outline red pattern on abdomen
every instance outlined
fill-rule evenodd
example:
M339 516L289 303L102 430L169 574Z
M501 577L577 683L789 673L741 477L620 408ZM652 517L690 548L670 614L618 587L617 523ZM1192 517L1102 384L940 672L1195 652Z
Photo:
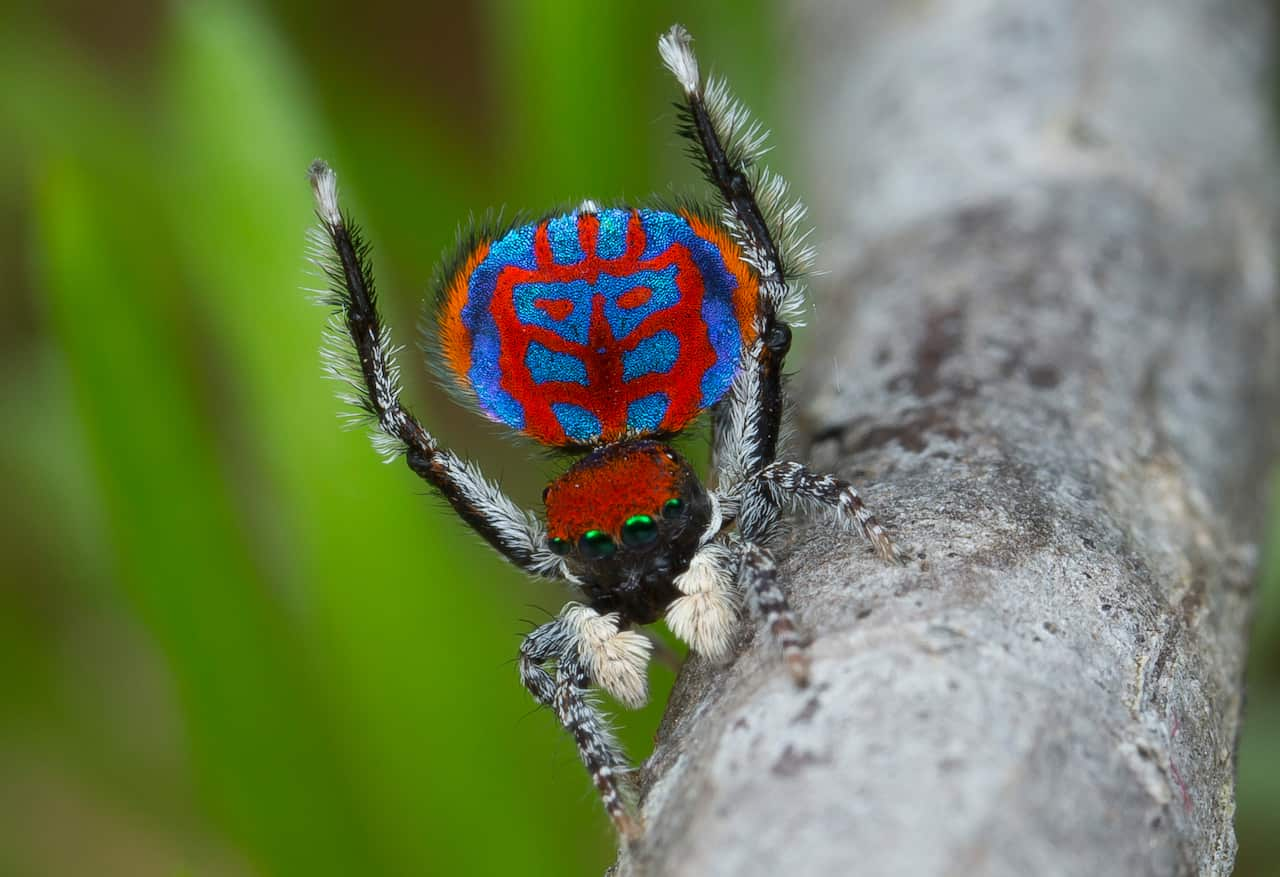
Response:
M585 213L578 218L579 242L585 258L572 265L560 265L553 259L545 220L535 233L536 269L530 270L512 265L501 270L489 308L502 338L500 357L501 387L524 407L524 431L543 442L554 445L571 444L550 406L555 402L571 403L588 410L601 421L600 440L607 443L627 434L627 405L636 400L660 391L670 399L659 431L677 433L701 412L702 378L717 360L702 313L705 283L687 248L676 243L652 259L641 259L647 242L639 214L633 211L628 223L626 252L616 259L602 259L595 254L599 225L597 217ZM604 295L592 295L588 346L578 345L550 329L529 325L517 319L513 291L519 283L584 281L594 286L601 272L620 278L643 270L660 270L673 265L677 267L676 282L680 297L676 303L645 318L625 339L616 339L604 313ZM676 364L666 373L645 375L623 382L623 353L662 329L672 332L680 342ZM525 362L528 346L533 341L581 360L586 367L587 386L571 382L534 383Z

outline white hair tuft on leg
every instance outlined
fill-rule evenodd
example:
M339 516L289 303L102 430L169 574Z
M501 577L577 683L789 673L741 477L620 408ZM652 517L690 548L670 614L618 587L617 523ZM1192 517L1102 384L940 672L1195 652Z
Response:
M310 165L308 174L315 197L318 213L322 221L331 226L341 224L341 217L338 203L336 174L323 160L317 159Z
M691 561L688 570L675 580L675 585L683 594L668 607L666 620L673 633L697 652L713 660L722 660L730 654L738 624L740 600L736 587L733 565L735 551L723 542L711 542L701 548Z
M658 43L659 53L664 64L675 77L686 95L691 96L700 93L700 74L697 59L692 48L692 38L688 31L681 24L674 24L667 33L660 37Z

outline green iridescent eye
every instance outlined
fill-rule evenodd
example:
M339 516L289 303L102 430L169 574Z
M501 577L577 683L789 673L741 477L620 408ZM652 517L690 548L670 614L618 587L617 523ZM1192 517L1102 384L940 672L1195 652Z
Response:
M679 517L683 514L684 508L684 503L679 497L668 499L663 505L662 513L664 518L671 519Z
M566 555L570 549L570 544L568 540L560 537L551 537L548 541L548 545L551 551L556 554L562 556Z
M606 559L612 556L616 551L616 545L608 533L600 530L589 530L580 538L580 547L584 555L593 559Z
M650 515L637 515L626 519L622 529L622 540L628 547L639 547L653 542L658 536L657 524Z

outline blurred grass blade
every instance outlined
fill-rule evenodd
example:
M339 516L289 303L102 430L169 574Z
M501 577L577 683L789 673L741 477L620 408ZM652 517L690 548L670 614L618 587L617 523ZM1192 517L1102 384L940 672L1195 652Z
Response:
M215 330L214 346L238 393L237 420L222 425L248 454L243 491L262 507L250 511L271 528L256 549L268 557L275 589L296 601L306 622L310 653L331 685L332 703L368 830L376 835L384 872L419 873L426 862L441 872L501 872L520 867L523 846L553 843L542 819L553 825L561 814L530 810L518 784L496 781L474 790L475 777L517 775L528 741L507 746L514 700L527 712L527 699L507 664L515 653L507 583L527 587L493 558L474 563L483 550L446 510L422 500L424 489L402 465L381 466L363 433L340 431L332 385L320 377L317 350L324 316L299 289L319 282L303 272L303 232L313 219L304 169L317 154L332 154L287 52L252 11L237 5L186 4L177 14L170 97L179 171L170 182L182 195L169 219L190 272L190 287ZM473 825L477 808L503 827L504 844L480 844ZM377 167L341 173L349 207L360 203L354 182ZM396 340L412 344L413 326L395 325ZM424 155L434 174L447 176L447 168ZM469 810L455 806L461 794L473 797ZM484 670L478 683L472 676L473 661Z
M168 658L183 706L201 783L229 830L273 873L334 873L328 869L361 861L340 804L347 797L329 769L322 718L307 694L311 687L289 647L291 623L266 592L246 550L208 429L192 402L182 300L168 294L182 287L165 256L163 237L156 235L147 181L61 154L50 144L43 164L36 204L41 262L53 323L67 358L113 526L121 579Z

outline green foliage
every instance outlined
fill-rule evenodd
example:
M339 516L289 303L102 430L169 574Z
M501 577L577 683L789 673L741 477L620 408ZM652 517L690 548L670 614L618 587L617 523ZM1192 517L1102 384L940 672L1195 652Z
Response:
M1271 875L1280 856L1280 840L1275 831L1275 814L1280 813L1280 477L1272 481L1271 532L1263 558L1255 608L1255 622L1246 682L1245 719L1238 752L1237 831L1240 847L1236 875Z
M522 632L565 599L561 590L530 585L485 550L400 466L380 466L363 433L340 430L332 388L319 374L317 350L324 313L307 301L303 234L311 219L305 168L319 154L338 168L349 207L369 226L390 319L403 343L410 388L424 417L534 504L546 462L492 439L429 390L413 355L415 312L432 262L468 213L493 205L540 206L582 196L638 196L665 185L660 153L676 151L654 39L675 17L674 5L549 4L390 9L372 27L390 41L404 28L420 35L414 52L448 54L448 65L397 72L359 32L363 10L332 10L328 24L311 9L193 1L168 7L160 19L125 20L98 45L73 23L22 17L0 37L0 127L17 135L0 146L1 219L19 246L8 250L11 311L0 394L2 469L10 488L2 539L14 585L0 590L0 865L3 873L327 874L598 873L612 856L613 838L568 740L520 689L512 661ZM744 59L757 35L728 32L716 48L758 98L766 70ZM671 675L657 670L655 706L625 718L624 737L637 757L646 753ZM689 22L713 39L709 8ZM105 22L85 3L91 30Z

